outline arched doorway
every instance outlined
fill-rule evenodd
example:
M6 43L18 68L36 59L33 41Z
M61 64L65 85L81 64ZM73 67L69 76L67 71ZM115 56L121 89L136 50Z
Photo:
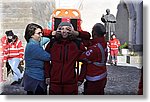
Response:
M122 1L120 1L120 3L117 8L118 9L116 17L117 22L116 23L116 31L117 39L118 37L121 43L122 44L126 42L128 42L129 38L129 34L128 36L129 32L129 26L128 28L129 24L129 19L128 21L129 16L126 4Z
M121 44L125 43L126 42L128 43L130 48L132 48L132 45L136 43L136 13L133 5L132 2L125 2L125 0L121 0L120 3L117 8L118 10L116 17L117 21L116 26L116 34L117 36L120 40Z

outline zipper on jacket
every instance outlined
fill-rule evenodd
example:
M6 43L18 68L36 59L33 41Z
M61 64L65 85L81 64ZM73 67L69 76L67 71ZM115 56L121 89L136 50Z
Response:
M60 56L60 60L62 60L62 47L61 45Z
M69 48L68 50L69 46L65 46L65 56L66 54L65 58L66 56L66 61L68 61L68 52Z
M62 57L62 61L63 59L62 63L61 76L60 75L61 79L60 82L62 86L61 88L62 88L61 92L62 91L63 94L63 82L62 83L63 77L63 73L65 60L65 45L62 49L61 52L62 54L62 50L64 51Z
M64 51L63 54L63 58L62 56L63 61L61 73L61 83L62 87L61 85L62 89L62 91L61 89L62 93L64 93L63 86L63 75L64 65L67 60L68 62L68 52L69 46L67 45L65 45L63 51ZM62 53L62 46L61 48L61 55Z

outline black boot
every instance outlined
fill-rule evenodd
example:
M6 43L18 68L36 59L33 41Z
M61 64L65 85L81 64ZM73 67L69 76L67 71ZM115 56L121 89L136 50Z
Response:
M10 84L13 85L19 84L18 81L15 81Z

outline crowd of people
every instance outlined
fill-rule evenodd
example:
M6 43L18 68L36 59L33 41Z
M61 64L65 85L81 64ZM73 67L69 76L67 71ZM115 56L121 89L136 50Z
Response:
M28 24L26 28L24 37L26 41L26 46L27 47L23 48L22 43L18 38L13 32L12 30L6 31L4 37L2 37L1 41L3 48L3 57L4 55L3 62L4 62L3 67L10 65L12 71L13 77L13 81L11 85L19 84L22 82L25 91L27 91L27 95L47 95L47 87L49 84L49 94L54 95L78 95L78 88L84 81L84 93L82 94L89 95L104 95L104 89L107 82L107 71L106 66L108 51L107 47L110 49L111 61L111 65L117 65L117 58L118 50L120 43L115 34L111 34L111 38L108 42L105 37L106 35L106 28L102 23L97 23L93 26L91 35L89 32L83 31L75 31L71 23L64 21L59 24L56 31L49 30L47 29L43 29L40 25L33 23ZM17 66L24 60L25 64L25 69L22 73ZM79 71L79 62L82 62L80 73ZM42 47L46 44L46 49ZM90 38L92 34L92 40ZM109 12L109 10L106 11Z
M78 86L82 84L85 78L87 80L85 83L85 90L84 94L104 94L104 89L106 84L107 78L106 64L107 52L107 45L104 38L105 31L105 27L99 23L95 24L92 31L92 35L93 39L90 39L91 35L85 31L75 31L71 23L67 22L61 22L58 26L57 30L55 31L44 29L39 25L34 23L28 24L25 30L25 35L24 37L27 43L25 49L23 49L22 42L18 38L13 32L12 30L5 32L5 35L1 40L3 47L3 56L4 54L3 62L5 67L7 62L10 66L12 71L13 77L13 81L10 85L20 84L23 80L23 86L28 95L43 95L47 94L47 85L49 85L49 94L58 94L56 95L70 94L74 95L78 94ZM25 63L25 70L22 74L18 67L19 64L23 59ZM50 42L48 39L46 42L49 42L44 50L43 46L44 43L40 44L42 40L44 42L43 36L44 37L50 38ZM76 64L76 63L82 62L82 70L80 75L79 73L79 64L77 67ZM95 89L91 90L91 87L95 87ZM93 86L97 84L97 87ZM96 89L99 88L99 91Z

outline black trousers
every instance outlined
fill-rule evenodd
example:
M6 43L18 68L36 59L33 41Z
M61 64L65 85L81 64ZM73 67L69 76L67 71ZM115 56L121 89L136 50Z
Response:
M32 91L27 91L27 95L47 95L47 90L45 90L38 85L36 90L35 93Z

